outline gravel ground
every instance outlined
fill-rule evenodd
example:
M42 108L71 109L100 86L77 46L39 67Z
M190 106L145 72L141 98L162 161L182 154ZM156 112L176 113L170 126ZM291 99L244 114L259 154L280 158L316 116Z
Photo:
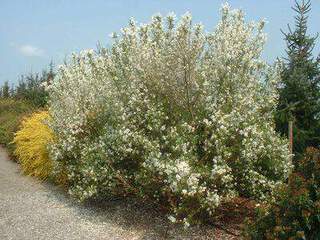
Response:
M155 211L153 207L144 205L131 200L108 199L103 202L92 202L84 204L80 204L68 197L62 190L55 186L48 183L42 183L33 178L21 175L18 165L9 159L4 149L0 147L0 240L46 240L65 239L70 240L79 239L83 240L126 239L130 240L139 239L237 239L240 237L233 237L219 230L215 230L211 227L196 227L185 230L181 227L170 224L163 215Z

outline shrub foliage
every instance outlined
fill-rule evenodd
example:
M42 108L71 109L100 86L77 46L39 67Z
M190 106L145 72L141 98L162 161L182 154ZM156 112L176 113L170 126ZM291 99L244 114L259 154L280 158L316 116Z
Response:
M290 175L289 183L279 190L273 203L263 208L260 208L255 222L248 226L247 233L248 239L281 239L285 240L290 239L320 239L320 154L320 150L313 148L307 148L305 155L298 168L295 172Z
M171 221L182 221L187 226L191 220L213 215L216 207L238 195L266 200L274 187L286 179L291 168L286 142L275 133L272 114L277 101L275 86L279 79L279 66L270 67L260 58L265 40L264 22L246 24L242 11L231 10L227 4L222 9L222 18L215 30L206 34L200 24L193 25L191 15L186 13L177 24L173 14L164 18L156 14L150 23L139 26L132 19L120 35L113 34L114 43L110 49L101 48L98 52L90 50L75 54L66 65L60 66L54 83L49 86L51 127L57 138L51 149L55 172L67 171L69 184L69 192L81 200L112 194L133 194L144 199L150 199L166 206L172 212Z

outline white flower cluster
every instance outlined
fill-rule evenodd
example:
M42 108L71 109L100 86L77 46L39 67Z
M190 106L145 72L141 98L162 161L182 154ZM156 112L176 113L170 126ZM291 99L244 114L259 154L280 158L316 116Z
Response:
M101 48L96 52L89 50L73 56L69 63L61 67L53 84L49 87L50 101L51 127L56 134L56 143L50 148L56 171L67 171L69 191L80 199L103 196L107 194L135 194L144 198L150 198L169 207L176 216L169 216L172 222L180 221L187 227L191 220L206 214L210 217L220 204L238 195L260 199L267 198L275 186L286 178L291 168L287 145L274 131L272 113L277 102L275 87L279 79L279 67L267 65L260 57L266 37L262 31L264 23L245 23L243 13L238 10L231 10L227 4L222 7L222 19L213 33L204 33L202 25L192 25L192 17L188 13L176 24L172 14L164 18L158 15L153 17L151 23L139 26L132 19L127 27L122 30L121 35L113 34L114 43L110 49Z

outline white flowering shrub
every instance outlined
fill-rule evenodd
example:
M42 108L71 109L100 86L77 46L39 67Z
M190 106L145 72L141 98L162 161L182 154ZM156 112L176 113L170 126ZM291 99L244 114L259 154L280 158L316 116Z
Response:
M153 17L151 23L139 26L132 20L119 36L113 33L114 43L110 49L100 48L98 52L88 51L73 56L69 63L61 67L54 82L49 88L50 100L51 127L58 137L51 149L56 171L67 171L70 193L82 200L92 197L117 194L124 195L131 194L160 203L172 212L171 221L182 221L186 226L192 221L213 215L217 207L238 195L262 200L269 196L275 186L286 179L291 168L286 141L281 139L274 130L272 113L277 102L275 87L279 79L279 66L270 67L260 59L266 37L263 31L263 22L246 24L242 11L232 10L225 4L222 9L222 18L213 33L205 33L201 24L193 25L190 14L185 14L177 24L174 15Z

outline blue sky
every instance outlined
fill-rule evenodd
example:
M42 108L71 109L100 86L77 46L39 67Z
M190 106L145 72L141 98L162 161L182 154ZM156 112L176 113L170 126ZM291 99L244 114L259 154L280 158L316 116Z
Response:
M175 12L178 17L187 11L192 13L194 22L201 22L205 25L205 29L209 31L214 28L220 16L219 11L221 4L226 1L217 0L90 0L0 0L0 85L8 79L11 83L16 82L19 76L24 73L41 71L51 60L58 65L61 61L72 52L95 47L98 41L105 45L110 43L109 34L126 25L130 17L134 17L139 22L147 22L153 14L158 13L165 15L169 12ZM240 8L246 11L247 21L264 19L268 21L265 31L268 35L268 41L263 56L268 62L272 62L276 57L284 55L285 45L280 29L286 29L286 25L293 22L294 12L289 8L294 5L294 0L232 0L228 1L233 8ZM309 21L309 33L320 32L320 0L312 0L312 10ZM316 44L315 53L320 53L320 44Z

